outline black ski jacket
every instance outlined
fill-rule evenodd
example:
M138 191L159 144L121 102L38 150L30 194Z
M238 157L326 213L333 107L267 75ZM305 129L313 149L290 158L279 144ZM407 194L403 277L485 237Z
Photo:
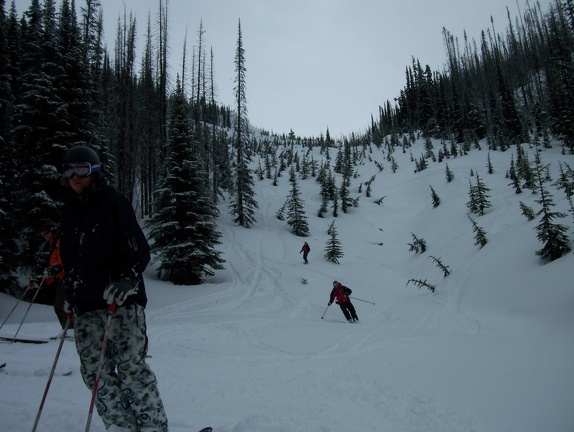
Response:
M90 311L106 309L108 306L103 297L104 290L109 283L116 281L123 277L135 277L139 282L137 293L127 298L123 305L139 304L145 308L147 301L142 275L150 259L150 250L149 245L139 225L132 207L125 197L110 186L102 185L98 189L85 191L80 201L76 195L64 211L61 226L60 254L66 274L63 282L66 289L67 299L78 315Z

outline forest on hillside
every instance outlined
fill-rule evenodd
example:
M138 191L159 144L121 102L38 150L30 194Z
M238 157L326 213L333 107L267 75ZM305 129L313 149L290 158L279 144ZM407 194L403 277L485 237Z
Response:
M428 65L424 69L418 60L413 57L412 64L406 68L406 84L394 104L389 101L380 107L380 117L372 120L372 140L380 143L388 133L421 130L427 135L470 145L486 137L490 148L504 150L511 144L528 142L548 144L550 134L561 139L571 153L574 148L574 125L571 120L574 113L574 57L574 2L570 0L557 0L545 15L538 3L528 6L522 17L509 17L505 34L497 33L494 27L482 31L480 40L469 39L465 33L462 42L443 27L443 34L447 57L447 69L442 71L432 71Z
M403 136L417 132L470 150L486 137L490 149L503 151L514 143L550 144L550 136L562 140L564 152L574 151L574 0L557 0L545 14L538 4L529 5L521 17L510 17L504 34L490 28L483 31L480 40L457 39L445 28L443 32L448 58L447 69L435 72L415 59L406 68L406 84L396 99L381 104L378 118L365 119L365 131L349 131L349 136L335 142L329 135L314 137L253 133L248 124L244 46L239 22L235 64L236 106L222 106L216 101L213 64L214 52L203 43L204 27L199 27L191 63L171 78L168 73L168 4L159 0L155 22L147 22L142 53L136 54L137 29L135 19L125 15L118 26L113 55L105 49L100 1L31 0L29 8L19 16L13 5L8 10L6 0L0 2L0 290L10 290L19 276L35 271L44 258L39 252L44 241L37 234L37 221L43 218L57 219L67 192L60 184L59 161L63 151L75 145L89 145L99 152L109 181L131 200L139 216L151 220L150 229L157 243L165 234L153 229L178 213L171 207L180 205L197 214L197 220L207 221L209 233L186 232L189 241L214 246L218 243L216 203L226 195L237 224L248 227L255 223L252 209L258 206L251 189L255 176L249 164L255 154L266 161L268 174L289 170L290 165L299 161L276 156L289 154L292 146L318 147L327 155L336 152L349 162L354 151L368 145L406 146ZM201 261L194 264L193 284L224 262L211 250L205 250ZM191 277L171 274L171 278Z

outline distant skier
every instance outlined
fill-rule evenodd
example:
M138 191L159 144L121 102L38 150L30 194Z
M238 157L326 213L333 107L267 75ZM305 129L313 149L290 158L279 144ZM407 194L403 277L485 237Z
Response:
M349 296L353 291L349 288L343 285L339 281L333 281L333 288L330 295L330 299L327 306L329 306L335 301L340 307L345 317L349 323L354 323L359 321L359 320L354 307L350 300Z
M303 252L303 258L305 262L305 264L308 264L308 260L307 258L310 251L310 247L307 242L305 242L300 252L299 253Z

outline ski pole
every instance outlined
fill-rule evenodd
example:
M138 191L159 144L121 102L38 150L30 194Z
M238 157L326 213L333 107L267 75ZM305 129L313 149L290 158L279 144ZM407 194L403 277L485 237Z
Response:
M368 301L360 299L355 297L349 296L351 298L355 300L356 300L368 303L374 305L376 304L373 302Z
M100 375L102 370L107 348L107 343L110 331L111 324L112 318L116 308L116 303L115 301L108 306L107 310L108 314L104 332L99 362L97 372L94 383L89 409L85 432L89 432L92 418L95 401L99 384Z
M14 311L15 310L26 295L29 290L32 287L28 286L24 292L12 309L7 316L0 326L0 330L2 328L9 318Z
M331 304L328 304L328 305L323 314L321 317L321 319L323 319L327 311Z
M28 314L30 309L34 303L37 296L41 289L45 279L45 277L43 277L39 285L38 286L37 290L32 299L20 324L13 338L12 343L14 342L26 318Z
M67 316L67 320L65 326L63 330L62 335L50 373L48 379L41 402L38 411L32 431L35 432L41 415L46 398L48 393L55 370L67 332L73 318L73 314L68 312Z

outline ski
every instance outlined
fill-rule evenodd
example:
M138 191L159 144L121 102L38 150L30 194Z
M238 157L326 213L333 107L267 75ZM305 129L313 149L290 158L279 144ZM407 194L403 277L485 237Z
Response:
M60 340L61 338L61 336L52 336L48 338L51 340ZM68 336L68 334L65 338L65 340L73 340L73 336Z
M48 343L48 340L34 339L10 338L12 337L0 337L0 342L11 342L22 343L41 344Z

